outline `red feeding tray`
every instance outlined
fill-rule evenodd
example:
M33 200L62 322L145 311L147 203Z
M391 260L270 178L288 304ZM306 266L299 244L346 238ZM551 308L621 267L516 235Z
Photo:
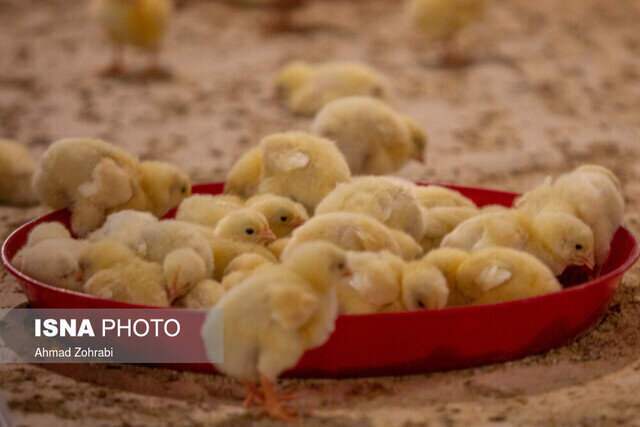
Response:
M498 304L427 311L339 316L335 331L325 345L307 352L295 368L288 372L287 376L306 377L343 377L409 374L460 368L505 361L541 352L563 344L590 329L603 315L623 275L637 259L640 253L637 240L622 226L613 237L610 256L602 269L602 275L597 279L570 287L560 292L534 298ZM44 284L22 274L8 262L24 244L31 229L41 222L59 221L68 226L69 213L62 209L23 225L10 235L2 247L2 262L9 272L17 277L32 306L42 308L131 308L140 306L98 298ZM496 204L510 206L517 194L469 187L447 186L472 199L477 205ZM219 194L223 189L223 183L194 185L194 193ZM216 369L206 364L183 364L170 366L179 369L213 373Z

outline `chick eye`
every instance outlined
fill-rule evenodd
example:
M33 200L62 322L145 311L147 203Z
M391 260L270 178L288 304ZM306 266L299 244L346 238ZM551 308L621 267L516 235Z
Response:
M341 263L337 263L339 264L337 265L340 270L341 268L341 270L345 268L345 264L343 262L339 262Z
M583 246L580 244L576 244L575 247L578 251L579 250L583 249Z
M288 216L281 216L280 219L282 222L286 222L288 218L286 217Z
M252 228L246 228L245 231L248 235L250 235L254 233L254 229Z
M182 194L186 194L187 188L184 184L181 188L181 190L180 190Z
M422 301L418 301L418 306L421 308L425 308L425 306L423 302Z

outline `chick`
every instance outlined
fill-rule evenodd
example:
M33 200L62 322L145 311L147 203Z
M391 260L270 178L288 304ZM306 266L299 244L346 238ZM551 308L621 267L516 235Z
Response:
M368 96L390 102L391 94L390 85L385 77L367 65L353 62L330 62L314 65L299 61L294 61L283 68L276 77L276 89L290 110L296 114L305 115L313 115L329 102L341 98L352 96Z
M228 214L223 218L219 222L215 229L215 236L221 238L227 238L245 242L266 245L277 238L270 228L267 219L259 211L248 208L242 208Z
M349 274L345 252L332 245L322 242L313 242L300 247L281 264L260 270L260 274L252 275L223 296L215 307L223 310L224 363L216 364L216 368L225 374L242 381L248 391L245 406L259 400L264 412L274 418L292 421L296 419L295 414L283 408L279 403L274 384L280 374L296 364L305 351L323 344L332 332L338 312L334 284ZM210 335L220 327L215 317L207 317L202 328L202 335L206 347ZM255 384L259 380L263 399L257 398Z
M421 241L422 248L426 252L439 247L444 237L455 229L460 224L470 218L479 214L479 210L474 207L450 207L437 207L423 210L424 224L424 232Z
M113 52L111 62L103 72L104 76L118 75L124 73L124 46L129 45L147 51L150 55L150 62L145 74L151 77L164 74L158 62L158 56L161 43L166 30L173 7L172 0L91 0L91 12L94 18L107 34L113 46Z
M151 213L132 210L124 210L110 214L100 228L90 233L87 237L87 241L94 242L104 240L113 240L123 244L133 250L136 249L140 241L142 231L146 225L157 222L159 220Z
M340 184L320 202L316 209L317 215L333 212L351 212L367 214L375 218L389 227L402 231L419 241L424 231L424 220L420 205L413 191L414 184L401 179L383 176L365 176L353 178L350 182Z
M465 251L455 248L443 247L431 251L424 256L422 261L436 267L445 277L448 289L448 297L446 303L446 307L453 307L471 304L471 300L460 292L457 287L457 272L459 267L470 255Z
M576 216L591 228L594 234L595 256L596 265L602 266L608 257L610 250L610 243L615 233L621 224L624 213L624 201L619 182L612 172L603 167L594 165L585 165L570 173L561 176L554 182L549 181L537 188L523 195L515 201L515 206L520 210L532 213L545 212L565 212Z
M289 236L294 229L301 225L309 219L309 215L303 205L292 200L286 197L269 194L263 194L251 197L245 202L245 206L256 210L262 213L269 223L269 227L274 233L277 238L283 238Z
M311 126L311 133L334 141L345 157L353 174L360 175L382 175L394 172L404 165L408 159L412 159L423 162L427 141L425 133L417 123L398 113L382 101L370 97L356 96L338 99L327 104L316 115Z
M314 212L317 204L341 182L346 182L350 180L350 172L346 161L333 142L328 140L301 132L288 132L271 135L263 139L260 144L263 156L261 174L257 192L261 194L270 193L287 197L302 204L310 213Z
M52 144L42 157L33 178L33 186L37 196L41 202L55 209L68 208L72 211L71 224L72 231L77 235L82 237L101 226L108 214L121 210L130 209L150 212L159 217L164 215L190 193L191 187L188 177L174 166L157 162L142 162L118 148L103 141L84 138L71 138L57 141Z
M257 146L243 154L235 163L229 172L226 177L224 191L233 195L237 195L243 198L248 198L255 194L259 185L262 166L262 148Z
M18 143L13 141L0 139L0 203L5 204L19 206L28 206L37 204L38 201L31 187L30 183L33 174L36 168L36 161L29 151L24 147Z
M339 312L343 314L365 314L383 311L400 299L401 295L400 283L402 279L402 273L405 263L401 258L386 251L379 252L347 252L347 259L353 275L349 280L344 280L337 284L337 292Z
M28 276L44 283L76 291L82 291L83 280L79 263L79 258L87 242L64 237L62 238L48 238L21 250L12 261L15 267Z
M285 238L281 238L276 240L270 244L269 243L268 248L275 257L279 259L282 253L287 245L291 239L292 238L289 237Z
M98 272L104 270L139 259L134 251L121 243L113 240L101 240L99 241L87 243L81 252L79 257L80 275L85 282Z
M457 282L458 290L475 305L497 303L533 297L559 291L563 289L550 269L536 258L530 254L507 248L492 247L483 249L471 254L459 267L457 273Z
M430 39L443 42L445 50L441 60L443 65L453 67L466 65L471 61L457 49L456 37L461 30L480 18L484 11L486 0L408 0L408 11L410 19L418 29L427 35Z
M586 266L593 269L594 261L594 243L592 231L586 224L574 216L566 213L556 212L543 213L533 216L513 210L507 210L488 213L470 218L459 225L442 240L441 247L455 247L469 251L494 246L509 247L527 252L535 256L547 265L556 275L560 275L566 267L571 265Z
M366 251L377 252L385 250L402 257L403 253L394 234L384 225L370 216L361 214L344 212L335 212L316 216L294 231L291 239L282 253L281 260L303 243L319 240L331 243L345 250L354 251Z
M416 242L410 235L399 230L389 228L388 230L392 235L398 246L399 252L399 256L406 260L412 260L417 258L421 256L423 252L421 245Z
M439 207L460 207L475 208L476 206L472 201L458 192L438 185L431 185L427 186L419 185L414 187L414 192L420 204L423 208L428 209Z
M446 306L449 296L449 290L447 280L441 271L434 265L424 259L406 264L403 269L401 287L403 311L428 310L442 309Z
M71 238L71 235L64 225L55 221L50 222L45 222L38 225L29 232L25 247L31 247L44 240L55 238Z
M166 220L149 224L143 228L140 242L137 249L138 254L148 260L162 265L166 281L169 286L169 302L184 295L199 282L213 275L214 267L214 260L212 251L208 241L199 231L197 227L185 222L174 220Z
M224 273L224 277L222 281L222 288L226 291L234 287L260 267L274 264L272 261L256 253L246 253L234 258L227 266Z
M197 283L194 288L189 291L186 295L175 301L175 305L186 308L197 309L208 309L214 307L224 294L224 290L220 283L214 280L206 279Z
M200 224L210 227L214 227L228 214L242 208L243 204L237 201L231 196L226 195L222 196L216 196L205 194L196 194L184 199L180 204L177 210L175 218L177 220Z

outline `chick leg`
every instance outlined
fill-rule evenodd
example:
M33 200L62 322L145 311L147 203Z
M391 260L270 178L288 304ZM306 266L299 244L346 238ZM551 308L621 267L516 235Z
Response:
M124 49L122 45L115 43L114 42L112 52L111 59L110 63L99 72L100 75L106 77L112 77L121 75L124 71L125 67L124 62Z
M260 391L255 384L249 381L243 381L243 384L246 390L246 396L243 402L242 407L246 409L246 408L250 407L253 403L262 403L264 399L263 398Z
M274 383L262 374L260 374L260 380L262 391L264 395L264 402L262 402L262 407L261 412L267 414L272 418L288 422L299 422L296 412L289 412L282 407L278 399L275 389Z

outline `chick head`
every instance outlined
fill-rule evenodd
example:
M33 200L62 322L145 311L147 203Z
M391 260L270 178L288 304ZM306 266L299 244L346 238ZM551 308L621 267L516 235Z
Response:
M255 196L247 201L247 206L257 210L263 214L267 220L270 228L274 233L277 238L286 237L296 228L306 222L309 218L307 211L303 205L286 197L269 194Z
M306 84L313 72L313 67L305 62L299 61L294 61L285 66L278 74L276 78L276 89L279 96L286 96Z
M72 247L65 248L64 246L73 246L62 244L66 241L72 242L71 239L62 238L46 239L32 247L26 248L22 256L20 257L21 263L15 265L24 273L44 282L69 289L78 290L82 289L82 276L80 272L78 257Z
M80 271L79 276L81 280L87 280L99 271L113 267L118 264L126 262L135 258L134 252L126 246L115 241L107 240L103 240L90 243L81 253L79 259L79 267Z
M153 213L157 216L162 216L174 207L178 206L182 200L191 194L191 183L187 175L175 166L167 163L152 161L145 161L140 163L141 179L142 187L151 205L150 207Z
M244 208L231 212L221 219L215 229L216 237L225 238L259 244L267 244L272 241L277 237L270 228L267 220L264 215L255 209Z
M206 266L204 261L200 255L191 248L182 248L171 251L165 258L163 262L163 267L166 283L169 303L189 292L198 283L206 278Z
M283 264L310 282L311 285L322 292L329 290L345 277L351 277L353 273L348 266L347 255L345 251L330 243L319 241L312 241L301 245L288 254L283 261Z
M412 144L411 158L420 162L424 163L426 159L426 155L425 151L427 147L428 143L428 138L426 133L424 129L412 118L408 116L404 116L407 125L410 131Z
M444 308L447 303L449 292L446 279L442 272L434 266L422 261L418 261L408 264L404 269L402 281L402 300L407 310L411 311L428 309L429 310Z
M557 212L539 213L534 219L534 226L541 242L546 248L550 252L567 266L571 265L586 266L591 269L595 266L594 253L594 235L591 229L582 221L576 217L570 214Z

